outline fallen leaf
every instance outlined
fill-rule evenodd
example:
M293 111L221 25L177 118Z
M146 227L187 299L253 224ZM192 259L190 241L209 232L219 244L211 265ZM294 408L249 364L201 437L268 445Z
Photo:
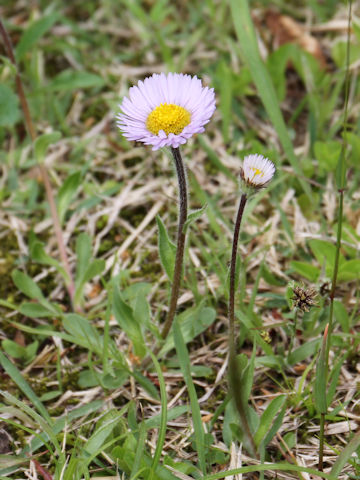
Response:
M275 49L284 44L291 43L298 45L298 46L318 60L321 68L326 69L327 65L326 59L318 40L307 32L305 28L291 17L286 15L281 14L272 10L268 10L266 14L266 21L267 25L274 37L274 45Z

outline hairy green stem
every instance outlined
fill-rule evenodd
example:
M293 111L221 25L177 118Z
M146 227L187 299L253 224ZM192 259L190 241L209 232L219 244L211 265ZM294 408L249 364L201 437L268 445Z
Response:
M181 156L179 148L170 148L174 159L178 181L179 191L179 215L177 237L177 244L175 262L171 294L170 304L168 313L160 336L165 339L170 331L176 311L180 288L182 273L186 234L184 230L184 226L187 219L187 187L185 167Z
M51 216L53 221L56 238L60 256L63 266L68 276L67 289L71 302L73 302L75 291L75 286L70 267L63 239L62 230L57 211L55 200L48 173L43 164L37 164L45 187L46 194L50 209ZM5 49L10 60L16 69L16 75L15 79L18 95L23 112L26 125L32 141L34 143L36 139L36 131L31 116L28 104L24 90L21 78L17 65L12 44L9 36L0 17L0 33L4 41Z
M236 263L240 228L244 210L247 200L247 195L242 193L235 223L233 239L231 260L230 267L230 277L229 300L228 312L229 324L229 348L230 352L229 357L229 381L236 407L239 413L243 429L248 441L253 455L256 455L256 447L252 433L247 419L245 402L242 394L240 382L241 374L236 357L235 334L235 295L236 273Z

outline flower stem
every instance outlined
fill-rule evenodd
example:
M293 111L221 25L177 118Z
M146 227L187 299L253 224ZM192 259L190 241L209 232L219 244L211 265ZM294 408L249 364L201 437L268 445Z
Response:
M290 340L290 343L287 356L288 360L289 360L292 350L292 349L294 345L294 341L296 336L298 317L298 308L295 308L295 313L293 327L293 334Z
M321 455L319 454L319 458L318 467L319 471L323 472L323 459L324 441L325 421L325 414L321 412L320 417L320 427L319 438L320 442L319 447L319 452Z
M244 432L249 442L252 454L256 455L256 447L246 415L246 405L242 393L242 389L240 384L241 374L236 357L235 334L235 295L236 273L236 264L240 227L247 198L247 194L242 194L237 214L234 231L230 269L230 277L229 300L228 312L229 324L229 347L230 351L229 362L229 379L230 385L234 398L236 407L239 413Z
M47 198L53 223L60 256L63 266L68 276L67 289L72 303L75 292L75 286L70 267L63 239L62 231L57 211L53 192L47 170L42 164L38 164L38 166L45 188ZM0 17L0 33L4 41L5 49L10 60L16 69L16 74L15 81L18 94L26 125L32 141L34 143L36 139L36 131L31 116L27 100L25 95L21 78L17 65L12 44L9 36Z
M337 284L342 234L343 212L344 194L346 179L346 167L345 156L348 143L346 133L348 113L349 94L350 84L350 38L352 11L352 0L349 3L348 25L347 38L346 61L345 88L344 113L343 124L343 139L339 162L337 170L339 180L338 181L339 204L336 247L334 267L331 288L329 296L330 302L328 330L325 353L325 375L327 384L329 372L329 356L331 345L331 339L333 327L334 305L335 293ZM319 458L319 470L322 470L323 466L324 435L325 419L325 414L322 414L320 420L320 435Z
M238 244L239 235L241 222L244 210L247 200L246 194L242 194L238 210L235 224L234 231L230 269L230 279L229 302L228 313L229 317L230 343L230 347L235 345L235 296L236 264Z
M166 338L171 328L176 311L177 304L181 282L183 262L185 243L186 234L184 230L184 226L187 219L187 187L185 167L181 156L179 148L170 148L174 159L178 181L179 191L179 215L177 237L177 244L175 262L169 310L160 336L164 339Z

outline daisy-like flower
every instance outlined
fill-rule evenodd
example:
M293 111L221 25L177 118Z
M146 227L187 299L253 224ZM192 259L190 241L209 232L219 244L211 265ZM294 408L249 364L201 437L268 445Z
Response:
M252 154L245 157L242 168L240 170L240 174L242 185L245 190L252 191L265 187L274 175L275 171L275 167L273 163L267 158L260 154Z
M129 98L125 97L120 107L122 112L117 117L117 125L128 140L142 142L147 145L152 145L153 151L166 146L177 148L195 134L204 132L204 127L209 121L215 110L215 97L213 88L203 87L200 79L195 76L173 73L163 74L153 74L129 89Z

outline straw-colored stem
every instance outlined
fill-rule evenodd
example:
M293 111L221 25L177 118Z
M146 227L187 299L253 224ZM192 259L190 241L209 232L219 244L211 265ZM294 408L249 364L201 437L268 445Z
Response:
M38 164L39 171L44 184L47 198L53 223L60 256L63 266L68 276L67 288L71 301L73 302L75 291L75 285L73 280L69 263L63 239L62 231L57 211L53 192L47 170L42 164ZM5 28L3 23L0 18L0 33L3 39L7 54L10 60L16 68L16 76L15 78L17 90L26 125L32 141L35 142L36 138L36 131L31 116L27 100L24 91L20 74L17 65L11 41Z
M184 226L187 219L187 187L185 167L181 156L179 148L173 148L171 149L174 160L178 180L179 194L179 215L177 237L177 244L173 279L172 284L170 304L168 313L160 336L164 339L166 338L170 330L175 316L180 288L182 273L186 234L184 230Z

